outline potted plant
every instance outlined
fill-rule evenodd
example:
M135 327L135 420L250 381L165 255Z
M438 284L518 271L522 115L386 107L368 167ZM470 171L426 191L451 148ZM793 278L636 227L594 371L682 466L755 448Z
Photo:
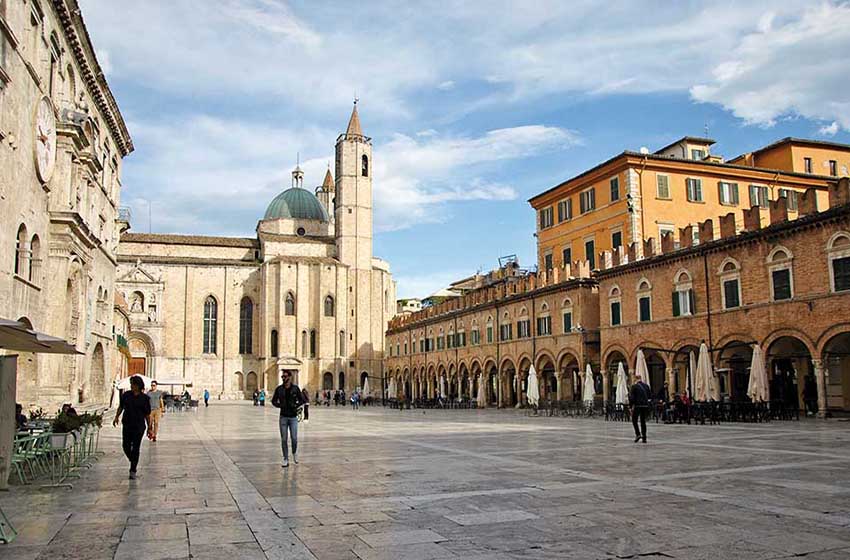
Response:
M81 417L60 412L54 419L51 425L50 445L54 448L64 448L67 443L67 435L79 429L81 425Z

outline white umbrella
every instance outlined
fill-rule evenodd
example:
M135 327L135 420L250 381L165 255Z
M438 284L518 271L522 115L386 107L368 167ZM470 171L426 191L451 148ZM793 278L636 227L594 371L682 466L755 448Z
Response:
M649 377L648 370L645 358L642 349L639 349L636 360L635 376L651 387Z
M370 396L370 389L368 377L366 377L363 384L362 391L364 397L366 397Z
M707 345L703 342L700 347L695 379L695 401L705 401L712 400L719 401L719 391L717 379L712 367Z
M753 402L765 402L769 400L767 372L765 367L763 354L759 345L754 344L747 394Z
M477 402L479 408L483 408L486 407L486 401L485 382L483 374L480 374L479 377L478 389Z
M396 393L396 389L395 378L393 377L394 378L390 378L388 389L388 398L395 398L397 397Z
M694 375L696 371L696 363L697 365L696 357L693 351L690 351L689 356L689 369L687 373L687 389L689 392L689 397L693 399L694 391Z
M446 396L446 381L445 376L441 376L440 379L440 397L445 398Z
M150 386L153 379L143 375L139 374L135 374L135 375L128 377L122 379L116 382L115 388L122 390L130 390L130 381L131 377L137 376L141 378L144 383L145 389L148 390Z
M538 378L534 366L532 365L529 370L528 374L527 391L527 399L529 404L536 407L539 403L540 395Z
M595 391L593 379L593 373L590 364L587 364L586 369L585 377L583 385L583 401L592 403L594 399Z
M628 402L628 394L629 394L627 381L624 367L622 362L619 362L617 374L616 404L626 405Z

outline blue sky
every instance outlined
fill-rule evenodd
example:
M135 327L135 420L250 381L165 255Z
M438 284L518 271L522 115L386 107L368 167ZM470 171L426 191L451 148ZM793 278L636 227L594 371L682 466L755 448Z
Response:
M684 135L709 135L719 141L713 151L729 158L789 135L850 143L850 4L834 2L592 2L286 2L271 0L149 0L143 3L113 0L79 0L96 50L135 142L136 150L124 163L122 202L134 210L133 230L147 231L148 202L152 209L151 230L161 232L251 236L270 199L289 184L289 174L300 152L306 185L320 185L338 134L344 130L356 92L365 133L374 139L375 253L391 262L400 297L425 296L453 280L497 265L497 257L515 252L525 266L534 265L534 215L526 199L626 149L657 148Z

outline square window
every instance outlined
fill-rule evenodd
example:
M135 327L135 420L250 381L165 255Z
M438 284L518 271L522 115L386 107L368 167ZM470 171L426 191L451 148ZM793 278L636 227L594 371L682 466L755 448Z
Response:
M552 270L553 266L553 257L552 253L548 253L544 255L544 268L547 272L548 271Z
M621 306L620 302L612 302L610 305L610 311L611 313L610 322L612 326L616 326L621 324Z
M582 214L591 211L595 209L595 189L591 188L591 189L584 191L580 193L580 209Z
M572 330L572 312L563 312L563 330L564 334L570 333Z
M615 177L610 179L610 198L611 202L619 200L620 196L619 189L619 177Z
M771 273L773 285L773 299L776 301L791 299L791 283L790 270L788 269L773 270Z
M812 172L813 167L812 162L812 158L807 157L805 158L804 159L804 172L807 173L811 174Z
M765 208L769 207L769 198L768 189L766 186L750 185L750 206L759 206Z
M667 175L657 175L657 198L670 199L669 178Z
M651 300L650 296L644 296L639 298L639 320L642 322L646 322L651 321Z
M612 234L612 247L613 249L617 249L618 247L622 246L622 232L618 231L613 233Z
M844 257L840 258L832 259L834 286L836 291L841 291L850 290L850 257Z
M570 264L572 261L571 252L571 248L564 248L562 251L562 264L565 265Z
M736 308L740 306L739 287L739 283L737 279L730 280L723 281L724 299L725 297L724 308L727 309Z
M691 159L693 160L700 161L704 159L706 155L706 154L705 150L701 149L691 149Z
M701 179L688 178L686 181L687 193L687 197L688 201L693 202L703 202L702 192Z
M730 205L739 205L739 198L738 183L720 182L719 185L719 199L721 204Z

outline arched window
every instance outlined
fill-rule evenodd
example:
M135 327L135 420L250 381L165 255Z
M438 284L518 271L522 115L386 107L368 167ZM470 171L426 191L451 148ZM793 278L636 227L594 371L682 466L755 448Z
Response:
M830 286L833 292L845 291L850 290L850 233L844 232L839 232L832 236L828 244L828 254L830 273Z
M16 255L14 271L15 274L23 277L27 274L30 254L29 250L27 229L25 225L21 224L19 227L16 242Z
M75 74L73 69L70 63L66 68L66 74L67 90L68 100L73 103L76 99L76 89Z
M488 316L486 324L486 340L488 344L492 344L494 341L494 330L493 321L492 317Z
M793 295L792 255L789 250L781 246L777 246L769 253L767 261L770 284L770 293L772 301L780 301L792 299Z
M244 297L240 303L239 354L252 354L252 334L253 312L253 304L250 298Z
M345 356L346 351L346 349L345 331L341 330L340 332L339 330L339 355L341 356Z
M204 308L203 335L203 353L210 354L215 354L217 351L217 302L213 296L209 296L205 301Z
M324 316L329 317L333 317L335 314L334 299L331 295L327 295L324 301Z
M520 316L517 322L517 338L527 338L531 336L531 327L527 309L523 307L520 312Z
M621 292L618 286L614 285L609 292L610 326L616 326L622 324L622 315Z
M270 353L272 357L278 357L279 353L279 344L278 331L274 328L271 332L270 341Z
M340 371L338 375L338 389L344 389L345 387L345 373L341 371Z
M637 288L638 316L639 321L644 322L652 321L651 304L651 292L652 288L650 282L644 278L639 281Z
M369 165L368 156L364 154L361 158L361 174L364 178L369 176Z
M285 299L285 307L284 311L285 315L290 316L295 316L295 298L293 292L288 292Z
M317 345L316 330L310 330L310 357L315 359L317 352Z
M37 285L41 283L41 275L40 271L41 265L41 255L40 240L38 235L34 235L31 240L30 247L29 279L33 283Z
M740 277L740 266L734 259L726 258L720 266L721 295L722 299L723 309L731 309L740 307L742 299Z
M680 270L674 278L674 288L672 294L672 315L675 317L693 315L696 311L695 298L691 275L687 270Z

